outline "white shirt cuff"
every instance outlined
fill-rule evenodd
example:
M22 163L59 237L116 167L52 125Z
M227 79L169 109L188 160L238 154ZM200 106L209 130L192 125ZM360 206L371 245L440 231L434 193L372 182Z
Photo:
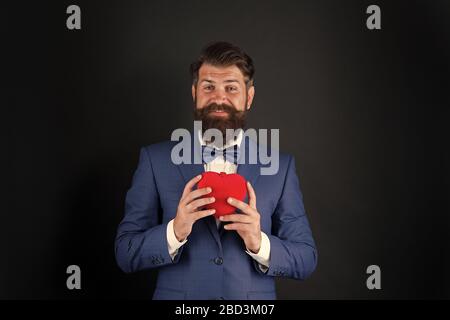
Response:
M167 231L166 231L168 247L169 255L171 256L172 262L178 251L178 249L187 242L187 239L181 242L179 242L175 235L174 229L173 227L173 223L174 219L170 220L167 226Z
M266 272L268 270L270 263L270 241L268 237L265 233L261 231L261 245L260 250L256 253L254 253L250 252L247 248L246 253L247 253L254 259L259 263L259 266L262 272Z

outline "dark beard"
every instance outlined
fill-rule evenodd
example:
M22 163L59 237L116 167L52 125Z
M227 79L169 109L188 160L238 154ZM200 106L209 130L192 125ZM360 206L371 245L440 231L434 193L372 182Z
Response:
M226 138L226 129L244 129L246 125L247 110L243 111L238 111L233 107L229 105L225 104L220 104L212 103L207 106L203 108L199 109L194 106L194 119L197 120L202 121L202 127L203 135L206 130L213 128L217 129L222 132L224 144L227 142ZM210 115L210 112L222 110L228 113L228 115L226 118L218 117Z

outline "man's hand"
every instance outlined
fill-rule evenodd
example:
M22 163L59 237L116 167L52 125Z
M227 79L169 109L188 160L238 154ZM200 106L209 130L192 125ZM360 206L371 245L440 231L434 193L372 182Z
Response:
M247 188L249 196L249 204L233 198L228 198L228 203L233 206L241 210L243 214L234 214L222 216L219 219L224 222L228 221L233 223L224 225L224 230L235 230L243 240L247 249L254 253L258 253L261 246L261 239L260 216L256 208L256 195L253 188L249 182L247 182Z
M197 210L204 206L215 201L214 197L197 199L198 198L211 192L211 188L203 188L192 191L193 186L203 177L199 174L188 182L185 187L178 206L176 216L173 223L174 231L177 240L181 242L191 233L193 224L198 220L204 217L211 215L215 213L215 209L205 210Z

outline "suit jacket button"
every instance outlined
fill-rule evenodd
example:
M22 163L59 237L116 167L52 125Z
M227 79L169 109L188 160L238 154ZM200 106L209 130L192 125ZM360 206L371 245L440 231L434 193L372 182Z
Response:
M217 257L214 259L214 263L218 265L224 264L223 263L223 258L219 257Z

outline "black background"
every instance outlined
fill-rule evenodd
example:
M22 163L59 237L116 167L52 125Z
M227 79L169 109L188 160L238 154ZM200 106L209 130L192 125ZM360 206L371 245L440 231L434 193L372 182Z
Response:
M2 51L8 53L4 63L3 125L7 134L0 240L0 298L152 298L156 269L126 276L120 271L114 260L114 239L117 226L123 216L125 195L136 167L141 146L168 139L173 128L192 128L192 106L188 67L206 43L216 40L232 41L252 55L256 66L256 95L250 117L250 126L256 128L280 128L281 150L295 155L305 204L319 253L319 264L314 274L305 282L277 278L278 298L283 299L450 298L450 230L448 199L448 87L450 46L449 1L141 1L36 1L2 8ZM80 265L82 272L82 290L69 291L66 287L66 267L72 264ZM80 5L82 13L82 30L71 31L66 28L66 8L71 4ZM366 7L377 3L381 8L382 30L371 31L366 28ZM369 291L366 287L366 267L372 264L380 265L382 290Z

